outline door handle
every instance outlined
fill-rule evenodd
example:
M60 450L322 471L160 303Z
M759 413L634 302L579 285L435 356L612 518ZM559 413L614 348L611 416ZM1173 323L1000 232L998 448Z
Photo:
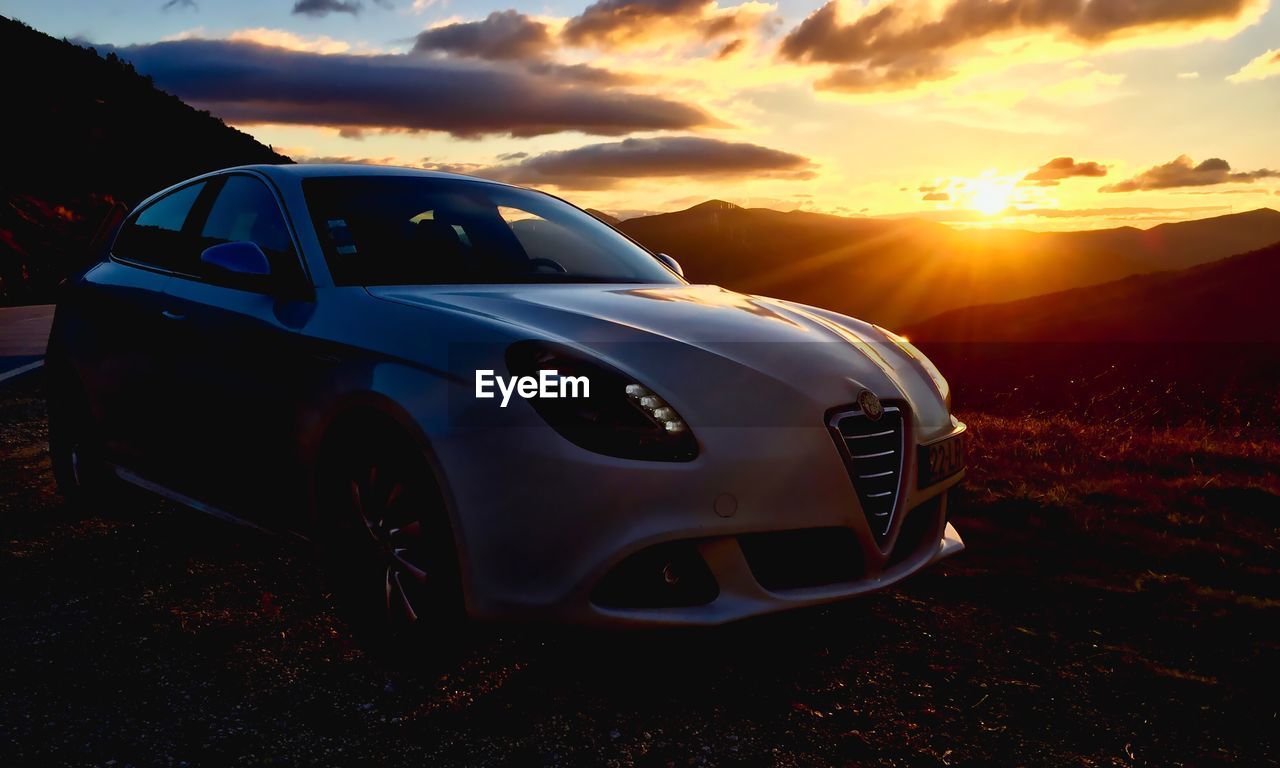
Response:
M161 312L162 317L168 320L175 321L180 321L185 319L186 315L170 310L166 309Z

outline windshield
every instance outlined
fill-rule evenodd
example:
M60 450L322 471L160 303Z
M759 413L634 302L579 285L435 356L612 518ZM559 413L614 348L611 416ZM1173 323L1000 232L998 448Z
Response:
M302 183L312 218L336 285L410 285L472 283L583 282L680 284L680 280L643 249L592 216L546 194L480 181L409 176L309 178Z

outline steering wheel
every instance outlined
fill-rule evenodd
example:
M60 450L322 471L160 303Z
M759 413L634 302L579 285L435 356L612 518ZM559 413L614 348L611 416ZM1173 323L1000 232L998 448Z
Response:
M541 267L545 267L566 275L568 271L561 263L549 258L534 258L527 261L532 271Z

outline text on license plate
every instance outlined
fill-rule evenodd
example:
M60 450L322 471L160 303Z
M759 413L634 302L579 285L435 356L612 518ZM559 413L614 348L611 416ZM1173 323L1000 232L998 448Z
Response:
M937 442L919 446L918 487L926 487L952 476L965 468L964 434L961 433Z

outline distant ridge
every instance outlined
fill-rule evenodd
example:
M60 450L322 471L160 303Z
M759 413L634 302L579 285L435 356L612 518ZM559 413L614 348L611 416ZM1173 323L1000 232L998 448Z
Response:
M585 211L596 218L612 226L616 227L622 222L619 218L599 210L590 208L585 209Z
M1144 231L1133 227L1073 232L1036 232L1012 230L957 230L940 223L911 219L850 218L807 212L744 208L713 199L682 211L624 220L618 227L651 249L669 254L679 260L690 280L822 306L893 327L914 323L949 309L1013 300L1150 272L1184 268L1280 242L1280 212L1269 208L1193 221L1165 224Z
M7 155L0 179L0 304L48 300L53 286L83 258L85 248L105 213L117 202L131 206L153 192L199 173L240 164L292 162L249 136L159 90L114 55L103 58L93 51L44 34L0 15L0 66L7 75L5 129Z
M914 342L1186 342L1209 341L1244 342L1280 342L1280 323L1276 316L1276 289L1280 284L1280 243L1262 249L1182 270L1157 273L1005 303L970 307L943 313L904 330Z

